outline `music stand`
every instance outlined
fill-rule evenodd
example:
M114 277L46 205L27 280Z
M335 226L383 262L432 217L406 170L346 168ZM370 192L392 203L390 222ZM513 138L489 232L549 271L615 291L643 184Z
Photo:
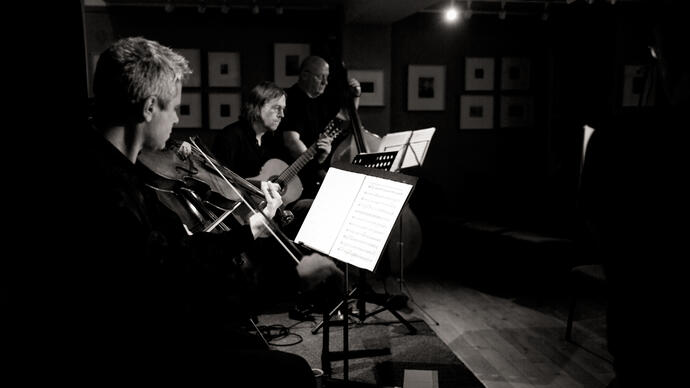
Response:
M398 151L398 155L394 161L390 171L398 172L403 169L417 166L421 166L427 154L430 142L432 137L435 132L435 126L429 128L389 133L382 138L377 152L385 152Z
M386 296L375 293L365 281L365 273L361 269L359 279L357 290L357 316L362 323L366 318L377 314L382 311L387 310L407 328L410 334L416 334L416 328L396 311L392 298L386 298ZM397 160L400 153L400 149L397 150L372 153L364 153L356 155L353 159L352 164L386 171L390 171L395 161ZM366 302L379 305L380 307L369 313L366 312ZM317 325L311 332L317 332L321 325Z
M391 167L391 171L399 171L405 168L421 166L427 154L432 137L435 132L435 127L429 128L390 133L384 136L379 146L379 152L397 151L397 156ZM402 217L399 220L399 244L400 264L399 290L404 294L403 287L407 290L408 297L419 309L437 325L439 325L438 321L436 320L415 302L404 280L404 263L403 230Z
M324 312L323 325L324 329L323 338L322 367L326 375L331 375L330 361L337 359L344 360L344 380L348 380L348 359L355 354L359 357L390 354L390 350L368 349L350 352L348 348L348 305L351 297L358 291L356 287L349 293L349 264L354 265L364 270L374 271L390 237L392 229L411 193L417 178L391 172L348 164L338 163L330 168L312 205L296 237L295 242L345 263L345 289L343 299L331 313ZM343 311L343 352L334 352L328 350L330 318L340 307ZM389 310L404 323L411 331L416 332L415 328L395 311Z

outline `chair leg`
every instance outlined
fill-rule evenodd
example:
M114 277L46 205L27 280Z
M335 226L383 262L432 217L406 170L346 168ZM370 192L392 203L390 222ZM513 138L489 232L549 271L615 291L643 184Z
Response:
M571 341L572 335L572 328L575 311L576 302L576 298L573 294L570 299L568 316L567 319L567 323L566 327L565 338L567 341Z

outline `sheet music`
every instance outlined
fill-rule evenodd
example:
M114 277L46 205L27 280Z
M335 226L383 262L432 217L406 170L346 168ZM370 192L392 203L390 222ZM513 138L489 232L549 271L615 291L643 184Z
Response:
M435 131L434 127L411 131L393 132L384 136L379 146L378 152L391 151L400 151L390 171L397 171L404 168L422 165L428 151L428 147ZM410 145L406 150L402 149L409 143Z
M373 271L384 248L394 224L414 185L330 167L328 172L298 234L295 241L334 258L361 268Z

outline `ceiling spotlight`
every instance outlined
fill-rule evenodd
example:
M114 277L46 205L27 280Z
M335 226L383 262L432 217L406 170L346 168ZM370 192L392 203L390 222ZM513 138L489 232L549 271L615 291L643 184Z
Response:
M566 0L567 5L568 4L571 4L575 2L577 0Z
M457 9L453 7L450 7L445 10L444 15L446 21L449 22L453 22L457 20L459 15L459 13Z
M616 3L616 0L610 0L610 4L613 5Z
M459 19L460 14L459 9L455 6L454 1L455 0L451 0L450 5L445 9L444 13L444 17L447 22L452 23L450 22L454 22Z
M587 2L589 5L593 4L594 0L587 0Z

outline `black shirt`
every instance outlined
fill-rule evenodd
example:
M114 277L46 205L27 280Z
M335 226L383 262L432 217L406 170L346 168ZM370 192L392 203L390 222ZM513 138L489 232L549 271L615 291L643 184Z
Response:
M281 135L276 132L269 131L263 134L261 145L257 141L256 134L247 120L241 119L223 128L214 141L212 152L219 162L243 178L249 178L256 177L267 160L275 158L283 160L287 158Z
M187 234L178 216L159 201L159 192L148 187L138 169L114 147L97 133L92 133L85 153L80 186L73 191L79 198L72 222L80 226L67 242L78 261L65 274L67 307L65 313L77 341L70 341L83 354L94 355L95 362L105 368L116 368L120 365L149 365L160 363L167 365L199 355L211 356L233 346L226 327L235 317L237 304L252 303L253 290L258 287L250 270L235 257L254 243L249 226L238 227L228 232ZM292 272L283 273L296 290L299 280L293 265Z
M316 98L311 98L296 84L286 90L287 95L285 116L278 129L281 133L285 131L294 131L300 134L300 140L308 147L315 143L330 121L334 119L339 110L338 100L333 96L327 93L321 95ZM313 159L301 170L299 175L305 188L304 198L313 198L318 189L317 185L323 177L323 172L319 169L324 168L327 164L320 165Z

